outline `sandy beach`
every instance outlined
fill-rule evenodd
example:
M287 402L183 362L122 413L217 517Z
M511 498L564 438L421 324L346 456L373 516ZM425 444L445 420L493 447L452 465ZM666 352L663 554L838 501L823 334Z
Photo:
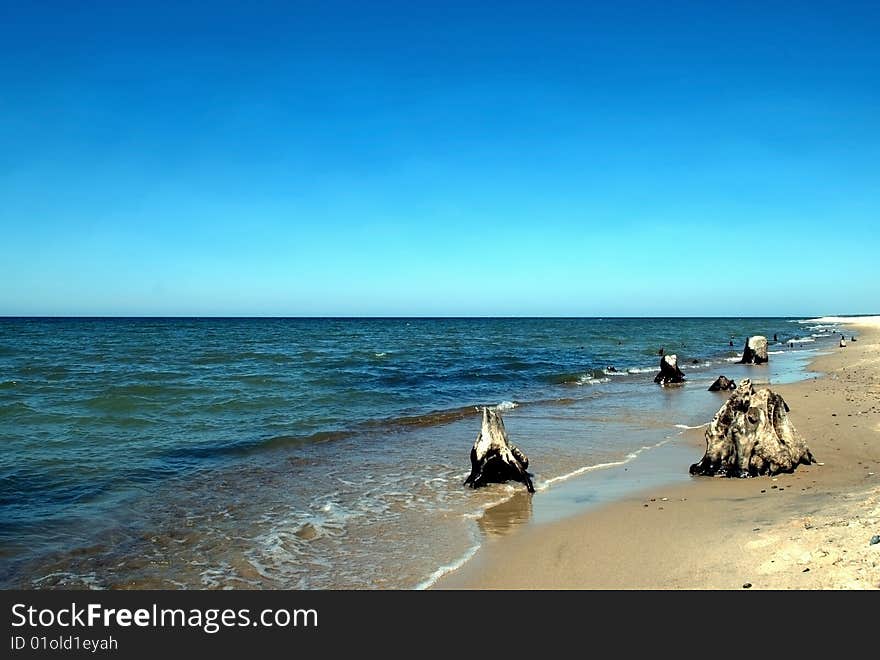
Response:
M792 384L773 386L791 407L791 420L806 439L817 462L797 469L794 473L745 479L695 477L668 487L651 487L617 501L547 522L531 520L516 509L533 507L523 496L505 504L506 511L488 511L480 527L494 529L478 552L464 566L440 579L433 588L452 589L865 589L880 588L880 544L870 545L871 536L880 534L880 317L832 318L846 324L848 345L818 357L810 368L822 375ZM687 432L673 449L676 462L690 454L692 463L700 459L705 447L701 428ZM512 523L498 532L499 520ZM686 474L690 463L682 462L679 469Z

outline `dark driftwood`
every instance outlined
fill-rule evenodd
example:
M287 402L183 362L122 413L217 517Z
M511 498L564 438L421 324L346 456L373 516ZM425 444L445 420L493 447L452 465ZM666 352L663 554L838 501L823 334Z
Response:
M528 469L529 461L525 454L509 441L501 416L496 410L487 407L482 409L482 426L470 453L472 469L464 484L477 488L491 482L502 482L513 480L524 483L530 493L535 493Z
M722 375L720 375L708 389L708 391L716 392L721 391L734 390L736 387L736 383L732 380Z
M664 386L668 384L676 384L684 382L685 378L685 374L677 367L677 355L664 355L660 361L660 372L654 377L654 382Z
M705 432L706 452L702 460L690 467L690 473L696 475L713 475L733 477L746 477L783 472L791 472L800 464L811 464L814 459L805 441L792 424L788 415L789 409L782 396L766 388L755 391L749 379L743 379L730 397L716 414Z
M743 355L740 364L760 364L767 363L769 359L767 348L767 339L763 336L752 336L747 339L743 352Z

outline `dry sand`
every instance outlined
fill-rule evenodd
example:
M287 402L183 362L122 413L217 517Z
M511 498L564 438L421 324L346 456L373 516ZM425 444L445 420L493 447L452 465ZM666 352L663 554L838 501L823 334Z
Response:
M792 421L807 440L818 464L799 467L793 474L745 479L697 477L676 486L658 488L552 522L520 522L502 534L490 534L477 554L460 569L443 577L433 588L447 589L743 589L851 589L880 588L880 544L869 545L872 536L880 533L880 317L863 317L848 325L848 346L819 357L811 367L823 376L790 385L773 386L789 403ZM687 435L678 450L693 448L692 463L699 459L705 446L701 430ZM517 518L508 511L486 513L489 519ZM519 498L505 507L516 508Z

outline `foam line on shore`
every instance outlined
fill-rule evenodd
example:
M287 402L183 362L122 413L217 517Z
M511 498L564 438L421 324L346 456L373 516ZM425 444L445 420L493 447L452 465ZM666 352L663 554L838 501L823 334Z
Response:
M625 465L636 459L644 451L660 447L674 439L670 437L654 445L644 446L637 450L628 454L620 460L584 466L566 474L551 478L536 486L536 492L543 492L549 489L554 484L594 471ZM467 549L459 558L452 562L439 567L429 576L413 589L418 590L426 590L430 588L440 579L444 576L459 569L471 559L482 546L478 541ZM483 506L476 512L465 514L464 518L474 521L484 514L489 509L508 501L513 495L513 488L505 496Z
M440 567L436 570L427 578L413 588L416 590L427 590L432 586L442 577L447 574L459 569L474 556L482 545L478 543L469 548L460 558L449 564Z
M669 437L656 444L648 446L644 446L637 450L628 454L621 460L602 463L581 467L568 473L543 481L540 485L536 486L536 491L541 492L545 491L552 485L581 475L593 471L626 465L637 458L640 454L647 450L658 448L668 443L673 438Z

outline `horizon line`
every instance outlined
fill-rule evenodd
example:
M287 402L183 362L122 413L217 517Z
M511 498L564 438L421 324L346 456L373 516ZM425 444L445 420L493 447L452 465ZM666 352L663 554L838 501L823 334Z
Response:
M876 313L836 314L800 315L664 315L487 315L252 315L248 314L234 315L166 315L161 314L135 315L124 315L102 314L98 315L54 314L21 315L13 314L0 314L0 319L194 319L266 319L289 320L387 320L408 319L425 320L448 319L452 320L479 319L586 319L594 320L615 319L748 319L755 318L812 319L832 316L839 317L855 317L880 315Z

